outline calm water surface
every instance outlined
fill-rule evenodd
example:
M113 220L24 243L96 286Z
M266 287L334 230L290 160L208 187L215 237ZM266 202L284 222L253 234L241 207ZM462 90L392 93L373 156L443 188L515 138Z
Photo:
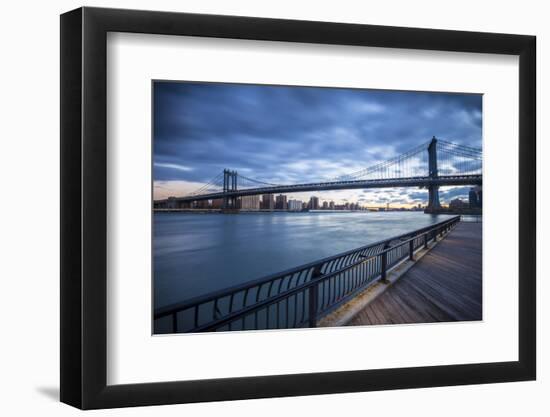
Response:
M350 213L309 213L204 214L194 213L154 213L154 286L155 308L185 300L313 261L429 225L450 217L445 215L428 215L421 212L362 212Z

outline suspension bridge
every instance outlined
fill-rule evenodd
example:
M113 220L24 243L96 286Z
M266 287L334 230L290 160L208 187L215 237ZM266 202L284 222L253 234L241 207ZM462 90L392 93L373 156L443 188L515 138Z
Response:
M441 209L439 197L439 186L467 186L482 185L482 150L433 137L430 141L423 143L404 153L377 164L348 174L317 182L290 184L281 184L247 177L233 170L225 169L209 182L187 195L154 201L154 208L163 209L174 209L187 207L194 202L223 199L223 208L229 210L237 209L237 202L240 197L257 195L323 191L328 190L416 187L428 189L428 199L427 212L436 212Z

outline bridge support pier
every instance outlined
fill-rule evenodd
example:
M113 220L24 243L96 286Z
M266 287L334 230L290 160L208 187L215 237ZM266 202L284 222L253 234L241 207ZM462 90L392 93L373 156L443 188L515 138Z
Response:
M428 200L428 205L425 211L428 213L432 213L437 212L442 208L440 203L439 196L439 186L438 186L433 185L428 187L428 194L429 192Z
M432 139L428 148L429 177L434 180L438 180L437 153L437 140L434 135ZM441 208L439 197L439 185L430 185L428 188L429 194L428 205L425 211L427 213L431 213L438 212Z
M237 171L233 171L224 169L223 192L228 193L233 191L237 191ZM224 200L223 207L224 210L237 210L237 198L234 196L224 196Z

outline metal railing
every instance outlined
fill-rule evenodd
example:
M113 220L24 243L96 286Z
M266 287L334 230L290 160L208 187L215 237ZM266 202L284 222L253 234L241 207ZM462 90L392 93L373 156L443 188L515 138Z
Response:
M218 291L180 303L157 309L154 314L155 326L155 333L172 333L218 331L280 329L306 327L316 327L318 320L348 301L376 281L385 280L389 271L406 259L414 259L415 252L449 231L460 221L460 215L442 222L317 261L259 279Z

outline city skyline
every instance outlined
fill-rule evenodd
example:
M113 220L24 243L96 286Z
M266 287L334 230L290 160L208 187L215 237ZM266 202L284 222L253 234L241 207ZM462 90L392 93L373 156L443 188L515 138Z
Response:
M215 172L227 167L264 181L288 184L331 178L373 165L399 154L435 136L469 146L481 147L481 95L300 87L262 86L255 85L155 82L154 157L153 161L154 199L183 195L205 184ZM354 201L364 205L377 205L414 206L427 201L427 191L416 188L328 191L320 193L292 193L289 198L306 201L316 194L320 199L341 204ZM467 199L470 187L441 187L441 201L447 204L456 197Z
M247 211L293 211L316 210L334 210L338 211L345 210L376 210L380 211L391 210L424 210L427 206L422 203L407 206L399 205L395 205L390 202L380 205L361 204L355 201L348 201L344 203L338 203L333 200L329 200L320 198L316 195L312 195L309 199L304 201L293 198L289 198L287 194L264 194L260 195L243 196L237 198L237 208ZM480 209L482 206L482 187L477 186L475 187L469 187L468 198L465 199L458 197L451 199L448 204L443 205L450 208L461 209ZM223 199L214 199L212 200L203 200L185 204L180 208L185 209L197 209L201 210L210 209L219 210L223 208Z

